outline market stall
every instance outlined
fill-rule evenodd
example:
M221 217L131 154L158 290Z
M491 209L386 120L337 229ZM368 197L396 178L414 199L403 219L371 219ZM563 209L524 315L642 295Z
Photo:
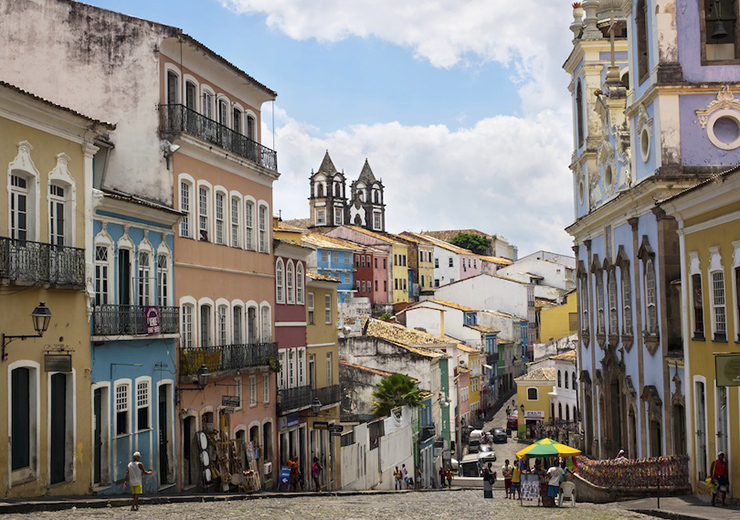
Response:
M568 469L572 470L576 463L575 457L581 453L579 450L557 442L549 438L545 438L530 445L516 453L516 463L521 473L521 504L536 502L536 505L554 505L553 501L542 493L543 487L546 491L546 480L545 467L557 464L560 458L567 459ZM529 467L529 459L539 459L541 463L536 465L533 472ZM548 459L555 459L554 462Z

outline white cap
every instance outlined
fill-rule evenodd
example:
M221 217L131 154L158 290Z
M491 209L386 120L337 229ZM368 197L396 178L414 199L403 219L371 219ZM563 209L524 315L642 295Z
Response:
M133 458L141 458L141 453L139 451L135 451L133 454Z

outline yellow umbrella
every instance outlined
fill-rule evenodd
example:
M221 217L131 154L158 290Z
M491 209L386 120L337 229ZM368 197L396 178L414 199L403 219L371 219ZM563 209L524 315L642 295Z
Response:
M546 438L530 445L516 453L516 458L545 457L567 457L580 455L581 451L548 438Z

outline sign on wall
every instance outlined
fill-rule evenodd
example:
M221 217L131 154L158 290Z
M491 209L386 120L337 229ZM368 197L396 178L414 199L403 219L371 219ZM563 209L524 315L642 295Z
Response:
M716 353L715 356L716 382L717 386L740 386L740 353Z

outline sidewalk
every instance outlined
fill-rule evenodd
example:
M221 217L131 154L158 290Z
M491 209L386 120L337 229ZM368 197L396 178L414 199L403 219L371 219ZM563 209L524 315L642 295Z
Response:
M614 505L620 508L661 518L681 520L696 520L700 519L713 520L740 520L740 507L733 506L723 507L713 507L709 504L702 501L694 495L687 495L678 497L665 497L660 499L660 508L657 507L657 499L653 497L630 501L620 502Z

